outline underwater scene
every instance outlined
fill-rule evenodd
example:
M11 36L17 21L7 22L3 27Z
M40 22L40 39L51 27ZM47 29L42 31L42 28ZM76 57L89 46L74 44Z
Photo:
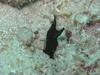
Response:
M0 0L0 75L100 75L100 0Z

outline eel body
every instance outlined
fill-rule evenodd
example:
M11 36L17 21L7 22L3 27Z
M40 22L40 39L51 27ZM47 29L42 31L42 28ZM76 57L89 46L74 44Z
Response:
M48 31L47 33L46 40L46 46L44 50L45 53L49 55L49 57L53 59L54 58L54 54L58 45L58 41L57 40L58 36L60 36L64 29L63 27L61 30L57 30L56 27L56 16L54 16L54 20L51 25L51 26Z

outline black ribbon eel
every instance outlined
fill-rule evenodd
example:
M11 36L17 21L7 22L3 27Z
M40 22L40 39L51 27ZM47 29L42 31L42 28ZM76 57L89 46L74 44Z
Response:
M47 54L47 56L48 54L50 58L54 59L54 54L58 45L58 40L57 42L58 35L59 37L64 30L64 28L60 29L62 30L57 30L56 27L56 16L54 14L54 19L51 25L51 26L47 32L46 39L46 46L43 52Z

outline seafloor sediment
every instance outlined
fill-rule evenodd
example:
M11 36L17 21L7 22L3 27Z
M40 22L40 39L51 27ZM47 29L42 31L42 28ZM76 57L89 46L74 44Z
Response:
M22 5L24 0L22 0L10 0L8 1L12 3L7 3L8 0L1 0L2 1L6 1L0 3L0 75L100 75L100 0L40 0L34 3L26 5L26 6L19 10L20 9L16 9L20 7L21 1L22 1ZM57 15L57 28L58 30L64 27L65 29L61 36L59 36L58 41L59 44L56 51L54 55L54 59L50 59L48 55L43 52L44 46L45 48L46 36L47 32L51 25L51 20L52 22L54 18L53 15ZM15 5L17 1L19 1L19 3L17 2L18 5L14 6L10 5L15 1Z

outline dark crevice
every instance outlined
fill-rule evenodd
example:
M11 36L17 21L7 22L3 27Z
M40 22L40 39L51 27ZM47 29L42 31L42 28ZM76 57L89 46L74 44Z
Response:
M0 0L1 3L3 4L7 4L13 7L18 9L22 9L27 6L31 5L31 4L36 2L40 0L34 0L28 1L30 0L23 0L25 1L21 0L23 1L19 0L18 1L16 0L9 0L11 1L7 0Z

